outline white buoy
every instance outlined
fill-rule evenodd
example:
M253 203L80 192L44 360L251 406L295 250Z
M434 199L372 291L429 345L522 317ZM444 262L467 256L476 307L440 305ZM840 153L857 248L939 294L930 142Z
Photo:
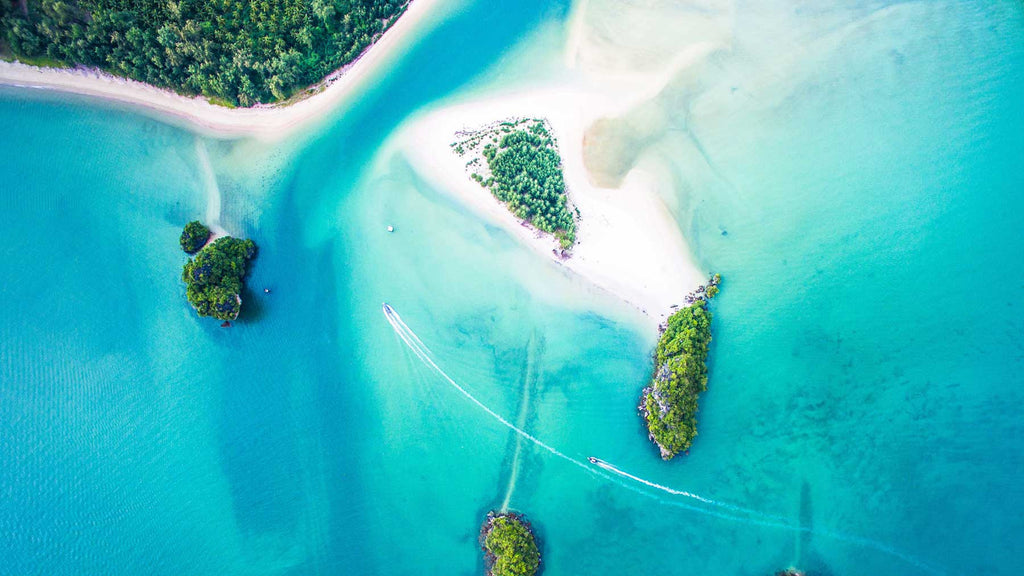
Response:
M390 232L394 232L394 227L390 225L387 226L387 231Z

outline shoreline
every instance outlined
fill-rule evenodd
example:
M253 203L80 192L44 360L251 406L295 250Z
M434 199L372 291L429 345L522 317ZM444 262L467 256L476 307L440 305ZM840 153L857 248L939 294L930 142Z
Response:
M656 324L661 323L706 276L693 261L679 227L657 193L658 174L641 166L632 169L617 188L602 188L593 183L583 160L584 134L595 120L619 115L656 94L666 80L660 78L636 90L618 82L605 82L606 91L572 81L478 99L428 111L400 129L401 148L417 172L482 216L506 229L531 249L640 311ZM202 97L185 97L170 91L87 68L41 68L14 62L0 62L0 84L28 89L61 91L123 105L166 121L177 122L202 135L224 138L254 138L265 141L281 140L299 128L330 118L330 113L408 45L413 35L444 15L443 0L412 0L395 24L356 59L328 75L320 84L305 90L313 93L281 104L232 109L213 105ZM510 118L541 118L550 125L561 156L569 202L579 210L575 245L565 258L556 239L517 219L491 192L469 178L462 159L449 148L459 131L474 130Z
M583 133L594 119L624 111L635 100L616 93L607 95L563 85L504 94L452 104L414 118L398 135L398 147L416 171L438 189L448 193L478 215L506 230L535 252L637 309L656 325L662 323L707 276L693 260L679 227L658 195L656 175L640 167L630 171L619 188L601 188L592 183L583 161ZM570 202L578 209L577 240L567 258L563 258L556 238L522 222L485 188L470 178L464 159L450 147L458 132L471 131L510 118L534 118L548 121L562 156L563 171Z
M129 106L135 110L154 114L162 121L176 120L192 130L204 135L225 138L251 137L267 141L282 139L296 130L317 121L323 121L335 107L359 87L387 61L409 45L415 33L421 31L427 20L437 15L439 6L446 0L412 0L396 22L354 60L331 73L320 82L303 90L284 103L243 108L228 108L212 104L204 97L182 96L170 90L113 75L98 69L81 66L70 68L44 68L17 62L0 61L0 85L29 90L53 91L78 95Z

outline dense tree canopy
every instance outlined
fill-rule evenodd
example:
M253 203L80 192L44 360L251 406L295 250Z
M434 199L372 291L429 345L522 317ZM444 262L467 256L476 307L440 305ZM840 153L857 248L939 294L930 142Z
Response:
M497 514L492 513L485 524L482 532L484 549L487 555L488 573L492 576L533 576L538 570L540 563L540 553L529 525L521 515L513 513Z
M489 144L482 150L492 177L483 182L519 218L524 219L543 231L556 234L565 249L575 242L575 222L568 207L560 156L551 136L539 120L528 129L516 129L504 134L497 145Z
M355 59L397 19L409 0L22 0L0 0L0 37L10 53L31 62L83 64L190 95L200 94L234 105L246 106L285 99L301 88L316 83L332 71Z
M183 251L191 255L199 251L205 244L209 238L210 234L210 229L198 221L191 221L184 228L179 239L180 245Z
M189 302L197 311L200 316L211 316L223 320L235 320L241 309L241 295L247 262L256 255L256 246L252 240L245 240L229 237L221 237L200 250L197 255L185 264L181 280L187 284L186 294Z
M666 329L659 340L655 355L655 373L650 386L645 389L641 401L641 411L645 417L650 435L660 448L662 456L666 460L688 449L697 434L698 395L707 389L707 368L706 363L711 337L711 314L704 299L698 299L691 305L681 309L669 317Z

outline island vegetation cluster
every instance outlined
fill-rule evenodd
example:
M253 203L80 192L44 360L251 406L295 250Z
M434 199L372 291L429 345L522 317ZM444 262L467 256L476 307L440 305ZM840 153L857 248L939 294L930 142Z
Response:
M354 60L398 19L410 0L184 0L152 1L116 0L0 0L0 51L31 64L64 66L85 65L188 95L205 95L215 102L238 107L285 100L301 88L315 84L336 69Z
M642 392L639 409L646 423L650 439L658 446L663 459L669 460L678 454L688 450L697 434L698 396L707 389L707 358L712 336L711 330L712 314L708 308L708 300L717 294L720 278L716 273L706 286L702 286L687 298L689 304L669 316L655 351L655 368L651 383Z
M223 236L208 243L211 231L205 226L196 221L187 224L178 240L184 252L195 255L184 264L182 280L186 285L186 295L189 302L200 316L210 316L226 321L237 320L242 304L241 296L248 262L255 257L257 248L252 240Z
M556 142L546 122L534 119L504 121L478 131L458 133L460 140L452 144L454 151L461 156L471 155L467 166L473 179L486 188L516 216L540 230L555 235L563 249L569 249L575 242L576 222L568 200L560 156Z
M488 576L533 576L539 568L541 557L531 525L523 515L512 512L491 512L481 528L480 539L482 548L485 554L485 562Z

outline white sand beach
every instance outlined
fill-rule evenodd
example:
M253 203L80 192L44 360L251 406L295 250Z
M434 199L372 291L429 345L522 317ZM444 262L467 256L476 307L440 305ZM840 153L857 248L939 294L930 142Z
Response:
M599 188L592 183L583 164L584 131L595 118L624 111L632 102L627 97L582 91L565 85L463 103L433 111L411 122L398 137L398 143L417 171L437 187L449 192L484 217L504 227L536 251L636 307L653 320L662 321L671 313L673 305L682 304L684 296L708 277L695 263L678 227L657 194L658 178L642 168L633 168L619 188ZM466 159L456 155L450 147L458 130L471 130L507 118L544 118L550 123L558 141L571 200L580 212L577 240L570 257L564 260L556 253L557 241L522 224L487 190L469 178L465 170Z
M694 260L675 219L662 200L672 181L662 168L665 159L631 152L629 140L612 133L605 142L593 128L597 122L640 115L658 125L659 100L672 94L671 86L695 75L708 60L728 49L733 11L726 5L712 5L700 18L668 1L627 8L601 0L582 0L574 5L563 50L565 73L544 84L455 103L426 113L408 123L396 140L415 168L435 186L450 193L484 217L504 227L539 253L637 308L653 321L662 322L686 296L709 277ZM580 215L572 257L561 259L555 240L524 225L466 173L465 161L450 148L460 130L477 130L494 122L515 118L547 119L558 141L568 193ZM656 37L672 39L653 46L644 30L664 31ZM686 24L689 35L673 30Z
M584 137L597 119L621 117L634 108L655 99L676 74L711 53L718 45L706 38L660 59L642 51L633 62L644 62L644 66L622 64L630 52L622 47L594 43L594 31L610 25L584 21L585 1L576 8L565 54L567 67L576 72L560 82L458 104L424 114L407 124L397 139L419 172L488 219L505 227L539 253L637 308L653 320L664 320L688 293L708 277L694 262L679 227L657 194L662 181L656 167L635 163L612 188L607 181L596 184L593 166L584 165L584 146L597 146ZM415 0L389 31L354 62L332 74L304 98L287 103L243 109L229 109L91 69L46 69L18 63L0 62L0 84L63 91L114 101L152 113L164 120L176 120L199 133L224 138L251 137L270 142L282 138L299 128L324 119L371 77L383 69L422 32L438 22L459 3L446 0ZM449 148L458 130L473 129L507 118L544 118L550 123L560 146L570 198L581 214L576 243L569 259L559 258L555 241L520 223L493 196L466 175L464 161ZM644 17L654 21L662 12L652 11Z
M232 109L212 104L202 97L187 97L143 83L115 76L98 70L81 67L62 69L37 67L15 62L0 62L0 84L34 89L55 90L104 99L158 114L162 120L173 119L203 134L225 138L252 137L264 140L277 140L310 123L323 119L356 89L408 47L415 37L440 20L453 3L445 0L414 0L394 25L355 61L333 73L317 86L309 96L282 104Z
M662 322L709 275L696 264L678 223L662 199L680 197L665 159L636 147L635 141L655 141L668 125L663 100L672 100L679 88L697 82L708 63L729 52L736 13L727 1L707 0L696 13L690 4L662 0L627 6L612 0L577 0L568 21L562 54L563 72L544 83L515 90L496 89L491 95L453 103L410 121L396 140L417 171L439 188L449 192L491 222L500 224L537 252L640 310L653 321ZM459 130L477 130L494 122L514 118L547 119L558 141L569 197L580 213L576 244L569 259L559 257L556 241L522 224L484 188L467 176L464 159L449 148Z

